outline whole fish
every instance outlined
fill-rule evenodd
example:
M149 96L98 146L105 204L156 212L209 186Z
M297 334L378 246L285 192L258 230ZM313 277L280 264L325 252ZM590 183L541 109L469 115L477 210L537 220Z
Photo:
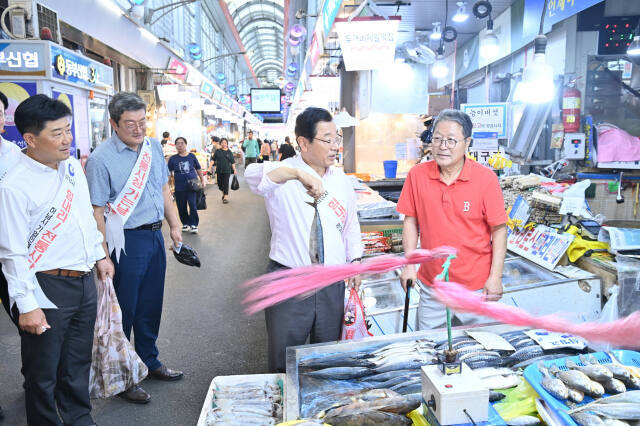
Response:
M636 367L628 366L624 365L617 359L613 353L609 352L607 354L611 360L614 366L615 364L619 368L623 368L629 372L629 377L626 379L620 377L616 377L623 381L628 387L636 388L640 388L640 370Z
M493 376L498 375L503 375L518 374L509 368L503 367L499 368L493 367L488 367L484 368L475 369L473 372L477 377L481 378Z
M525 335L524 336L518 339L516 339L511 342L509 342L513 347L517 348L537 344L534 340L529 337Z
M454 350L458 350L465 347L474 346L479 344L476 340L471 338L467 338L459 341L453 344L452 347Z
M327 368L304 373L305 375L317 378L331 379L340 380L346 380L359 378L371 374L373 370L365 367L334 367L330 368Z
M599 398L603 396L605 392L604 386L598 382L594 381L591 381L591 391L586 393L588 395L594 398Z
M504 365L508 366L514 364L530 359L536 358L545 354L543 350L540 346L536 345L534 346L525 346L519 349L515 352L504 359Z
M541 361L538 365L538 370L542 373L543 377L541 383L542 387L550 394L557 399L562 400L566 400L570 392L564 382L557 378L551 376L549 371Z
M626 388L625 384L621 381L614 378L609 379L609 380L601 382L606 392L610 394L617 394L626 392Z
M324 418L324 422L333 426L358 426L382 424L393 426L398 426L411 425L412 421L407 416L370 409L364 409L352 411L339 415Z
M372 370L376 373L382 373L391 371L396 370L403 370L407 369L418 370L424 365L432 364L438 361L436 359L430 359L426 360L418 360L402 361L390 362L386 364L380 365Z
M568 358L565 362L566 367L573 370L581 371L593 380L600 381L604 381L613 378L611 371L599 364L590 364L585 358L580 360L586 365L582 366L577 364Z
M398 397L384 398L376 400L371 403L371 408L375 408L376 410L398 414L407 414L419 407L422 402L422 393L413 393L411 394L403 395Z
M465 361L472 362L478 360L493 358L499 358L501 357L499 353L494 351L483 351L479 352L473 352L467 353L459 357L459 360L464 362Z
M581 403L584 399L584 393L575 389L568 388L568 399L573 402L576 403Z
M616 419L605 418L603 421L606 426L630 426L629 423Z
M540 419L537 417L526 415L522 415L524 416L519 416L506 421L507 426L533 426L540 425L541 423Z
M565 383L569 387L580 391L586 394L590 394L593 392L593 388L591 379L580 371L574 370L563 371L559 369L555 364L548 371L553 374Z
M569 415L570 414L583 411L587 411L593 406L598 405L602 406L608 404L629 404L636 405L640 408L640 391L627 391L627 392L599 399L592 402L588 404L577 407L569 411Z
M486 377L481 379L482 385L490 390L501 389L506 389L515 387L519 385L521 381L520 377L514 374L508 375L499 375Z
M465 361L468 367L475 370L475 369L493 367L499 367L504 365L504 359L501 357L483 357L473 360L469 360Z
M407 375L399 376L381 383L380 382L379 387L384 388L389 388L389 389L398 384L405 383L417 379L421 379L421 374L420 370L414 370L414 373Z
M456 349L456 352L457 350L459 356L461 356L468 353L486 351L486 350L483 345L477 344L473 344L475 345L464 346L460 348Z
M413 349L417 346L415 341L404 341L400 342L396 342L385 346L372 352L374 356L396 349L408 350Z
M611 361L611 363L600 364L606 368L610 370L614 378L623 381L624 383L628 383L630 379L630 374L629 370L622 365L613 360L616 358L612 354L608 354ZM592 363L597 362L592 356L590 359Z
M492 402L496 402L501 400L505 398L506 396L505 394L500 392L494 391L491 390L489 396L489 401Z
M603 426L606 424L598 416L588 413L582 412L571 414L571 416L576 423L580 426Z
M412 394L414 393L421 392L422 388L422 382L421 378L416 380L412 380L408 382L396 385L391 388L390 389L399 393L402 395Z
M299 363L299 367L304 368L320 369L334 367L375 367L375 363L369 360L361 358L342 357L340 358L323 358L319 357L302 361Z
M607 404L594 404L588 408L589 411L605 417L628 420L640 420L640 404L620 403L609 403Z
M361 379L361 380L365 380L368 382L385 382L394 378L402 376L404 377L408 375L415 374L415 373L420 374L420 369L404 369L402 370L394 370L382 373L372 375Z

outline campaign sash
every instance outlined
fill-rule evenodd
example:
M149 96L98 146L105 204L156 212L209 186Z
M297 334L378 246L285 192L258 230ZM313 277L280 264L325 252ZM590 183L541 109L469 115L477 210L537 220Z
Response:
M105 218L106 216L105 228L106 240L109 252L111 254L115 249L116 261L119 262L120 252L124 252L125 246L124 226L136 207L146 186L150 172L152 157L152 149L150 140L145 137L140 153L126 183L113 203L107 203L105 210Z
M63 232L64 228L70 217L70 213L73 206L74 196L74 192L76 181L75 175L78 171L71 161L65 161L61 163L64 168L64 175L60 186L51 202L51 207L45 211L36 223L35 228L31 230L27 241L28 253L29 271L34 273L34 285L32 289L36 295L37 299L48 301L50 305L44 303L43 308L56 308L46 297L37 283L34 270L39 263L43 260L50 251L58 236ZM15 300L10 297L10 306L14 306Z

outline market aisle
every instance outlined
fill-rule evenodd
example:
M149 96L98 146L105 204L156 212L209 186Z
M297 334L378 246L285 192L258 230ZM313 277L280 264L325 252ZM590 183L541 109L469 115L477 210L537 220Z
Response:
M93 417L101 426L158 425L195 425L209 384L213 377L219 375L267 373L265 324L263 314L248 317L243 313L241 303L243 292L239 285L249 278L266 272L270 231L262 198L253 195L240 179L241 189L231 193L231 204L221 204L221 194L214 184L207 187L208 210L202 212L198 235L185 234L183 239L197 250L203 264L200 269L187 267L178 263L169 252L162 324L158 344L162 361L172 368L182 369L186 376L181 382L167 383L150 380L143 381L143 387L152 394L152 400L147 406L137 406L116 398L94 401ZM25 425L24 397L19 369L19 337L3 311L0 318L0 404L5 411L7 425ZM170 241L165 223L165 241Z

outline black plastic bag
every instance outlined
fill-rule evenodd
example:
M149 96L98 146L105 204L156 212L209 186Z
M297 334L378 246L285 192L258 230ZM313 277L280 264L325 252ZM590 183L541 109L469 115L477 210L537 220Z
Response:
M207 206L206 201L206 196L204 192L204 190L201 190L197 192L196 196L196 200L197 210L206 210Z
M231 186L230 185L231 190L238 190L239 188L239 183L236 175L234 173L232 181Z
M178 248L174 247L172 249L174 256L179 262L184 264L188 266L193 266L200 267L201 263L199 259L197 254L193 248L186 244L181 244Z

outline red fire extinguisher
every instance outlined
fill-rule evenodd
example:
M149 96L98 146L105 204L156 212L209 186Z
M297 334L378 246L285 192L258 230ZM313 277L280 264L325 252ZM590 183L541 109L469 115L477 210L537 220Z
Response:
M576 80L571 80L564 88L562 100L562 120L565 133L574 133L579 131L580 125L581 92L576 87Z

